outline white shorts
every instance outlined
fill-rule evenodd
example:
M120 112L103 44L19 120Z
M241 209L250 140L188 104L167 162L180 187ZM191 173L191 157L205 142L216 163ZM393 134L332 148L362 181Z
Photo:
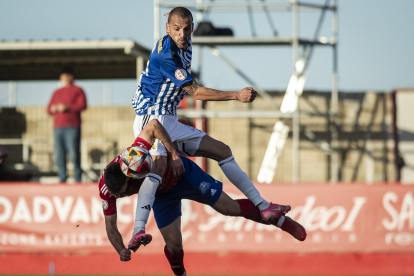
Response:
M178 117L175 115L137 115L134 121L133 128L135 138L136 138L148 122L155 119L159 121L163 126L167 132L170 136L173 143L177 151L181 154L188 156L193 156L198 149L202 138L206 135L206 133L195 128L181 123L178 121ZM167 151L165 147L162 142L156 139L151 150L150 149L150 154L156 156L167 156Z

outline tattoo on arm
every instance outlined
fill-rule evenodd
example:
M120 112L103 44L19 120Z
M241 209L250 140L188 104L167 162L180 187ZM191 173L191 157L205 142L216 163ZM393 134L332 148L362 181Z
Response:
M195 80L193 80L183 85L182 87L188 94L192 95L196 92L199 87L199 86Z

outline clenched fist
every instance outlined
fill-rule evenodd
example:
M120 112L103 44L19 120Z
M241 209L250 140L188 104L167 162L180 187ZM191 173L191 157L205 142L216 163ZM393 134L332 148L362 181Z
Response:
M247 87L237 92L237 100L241 102L247 103L249 102L253 102L257 95L257 92L251 87Z
M131 251L128 249L124 248L119 252L120 258L120 260L124 262L131 260Z

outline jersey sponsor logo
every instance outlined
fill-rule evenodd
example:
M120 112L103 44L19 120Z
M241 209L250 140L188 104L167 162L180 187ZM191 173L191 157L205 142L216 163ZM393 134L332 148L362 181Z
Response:
M199 189L204 195L209 188L211 184L207 182L204 182L200 183Z
M106 185L104 184L101 189L100 189L102 194L105 195L106 195L106 194L108 191L108 189Z
M107 210L109 205L107 201L103 199L101 199L102 201L102 206L104 210Z
M211 196L215 196L213 195L218 191L215 189L211 189Z
M184 69L180 68L176 70L175 73L175 77L179 80L185 80L187 77L187 73Z
M158 43L158 55L162 49L162 42L163 38L161 38Z

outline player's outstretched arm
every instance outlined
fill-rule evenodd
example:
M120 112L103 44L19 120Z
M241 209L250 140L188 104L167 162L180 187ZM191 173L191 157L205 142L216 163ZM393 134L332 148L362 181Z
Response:
M111 243L116 250L120 256L120 260L123 261L127 261L131 260L131 253L129 249L125 248L122 237L118 229L117 228L117 214L116 214L109 216L105 216L106 231L109 239Z
M180 157L179 156L174 147L170 137L166 130L158 120L150 120L138 136L140 138L145 140L151 144L157 139L161 141L164 145L167 150L171 155L171 159L170 168L172 171L174 176L177 177L184 173L184 167ZM162 172L161 177L162 177L164 172Z
M251 87L247 87L237 92L223 91L213 89L204 87L199 85L194 79L182 85L181 88L183 89L194 98L198 100L215 101L222 101L235 100L246 103L254 101L255 97L257 96L257 92Z

